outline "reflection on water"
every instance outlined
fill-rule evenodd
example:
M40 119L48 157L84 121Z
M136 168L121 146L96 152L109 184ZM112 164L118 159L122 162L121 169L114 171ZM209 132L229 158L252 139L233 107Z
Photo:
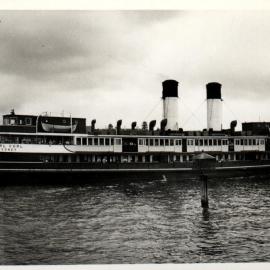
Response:
M186 263L209 262L270 262L270 222L269 217L270 211L270 189L269 180L249 179L227 180L212 180L209 184L209 210L202 210L200 206L200 185L196 180L172 181L163 179L159 181L121 181L96 183L82 186L17 186L1 188L0 195L1 208L0 231L0 264L27 264L136 263Z

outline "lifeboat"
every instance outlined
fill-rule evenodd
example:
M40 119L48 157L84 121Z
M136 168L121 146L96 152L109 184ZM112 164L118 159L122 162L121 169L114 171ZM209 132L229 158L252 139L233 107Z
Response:
M62 125L49 123L43 122L41 122L42 127L44 131L49 132L69 132L73 133L76 130L77 126L78 123L73 124L72 126L70 125Z

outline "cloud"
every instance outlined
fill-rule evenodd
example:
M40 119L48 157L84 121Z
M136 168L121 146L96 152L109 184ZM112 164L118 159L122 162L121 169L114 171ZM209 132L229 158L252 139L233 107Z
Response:
M177 18L175 17L179 18L179 16L186 16L187 12L182 11L178 10L154 10L150 11L148 10L144 10L136 11L128 10L126 11L121 11L121 14L125 19L129 23L133 23L137 25L137 26L141 26L143 27L147 24L152 24L166 21L172 19Z
M270 64L268 50L270 43L269 12L261 11L252 12L228 11L77 11L0 11L0 86L2 97L0 101L0 111L5 113L11 107L22 113L38 113L45 110L50 110L55 112L65 110L82 116L89 115L90 119L94 114L101 126L120 118L127 122L136 120L141 121L153 110L148 120L161 119L161 81L171 78L179 81L181 119L189 129L205 128L205 108L202 106L197 120L185 121L205 98L205 84L211 81L219 81L223 86L223 96L226 102L232 103L232 110L239 114L242 121L253 118L251 112L243 115L246 105L252 101L255 107L261 108L266 119L270 114L262 106L268 106L262 101L270 99L268 89ZM228 123L233 115L226 114L223 119Z

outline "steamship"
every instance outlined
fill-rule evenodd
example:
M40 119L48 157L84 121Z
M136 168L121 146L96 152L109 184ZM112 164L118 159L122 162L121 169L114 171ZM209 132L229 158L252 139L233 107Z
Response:
M193 156L204 151L216 158L217 167L221 169L240 168L258 168L265 170L270 163L269 155L270 143L269 129L270 122L250 122L242 123L242 131L235 131L237 121L232 121L229 129L222 129L222 110L221 83L211 82L206 85L207 109L207 128L201 131L185 131L178 126L178 82L174 80L167 80L162 83L163 120L157 125L156 120L144 122L141 128L137 128L137 123L133 122L130 129L121 128L122 120L118 121L115 127L109 125L108 129L99 129L95 128L96 120L92 120L91 126L86 126L86 118L60 117L46 115L26 115L16 114L14 110L3 116L3 123L0 127L0 173L21 172L64 172L68 173L77 172L133 172L158 172L162 173L172 171L191 171Z

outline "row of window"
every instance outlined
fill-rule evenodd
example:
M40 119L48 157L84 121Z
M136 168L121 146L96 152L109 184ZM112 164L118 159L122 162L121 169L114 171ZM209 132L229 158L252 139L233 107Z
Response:
M235 141L235 145L264 145L265 143L264 139L236 139Z
M181 146L182 144L182 140L180 139L175 139L177 140L171 139L159 139L155 138L157 139L139 139L138 143L139 145L154 146L172 146L176 145L177 146Z
M228 145L228 140L226 139L192 139L188 139L187 142L188 145L205 146L215 146ZM235 139L235 145L264 145L265 142L264 139Z
M46 136L16 136L12 135L8 136L9 135L3 135L5 136L0 136L0 143L5 144L9 143L10 144L51 144L49 145L56 144L73 144L73 139L72 137Z
M122 143L120 138L82 138L78 137L77 139L76 137L76 144L79 145L86 145L93 146L91 145L98 146L104 146L117 145L121 145Z
M192 162L194 155L183 154L169 155L168 156L152 155L148 154L144 155L118 155L110 156L112 155L93 154L89 155L85 154L77 155L50 155L40 155L39 159L43 162L73 162L80 163L78 162L97 163L103 163L101 164L110 163L153 163L160 162L167 163L180 162ZM251 157L245 155L239 154L232 154L226 153L228 154L222 154L214 155L217 161L221 162L229 160L235 160L233 161L244 160L249 160L268 159L268 156L262 154Z
M0 143L33 144L72 144L72 137L63 137L29 136L9 136L5 135L0 137ZM101 146L122 145L122 138L93 138L79 137L75 139L77 145ZM144 138L139 138L137 143L141 146L145 145L148 146L182 146L182 139L162 139L154 138L156 139ZM187 145L190 146L222 146L228 145L228 139L187 139ZM235 145L243 145L247 146L264 145L265 143L265 139L235 139L234 142Z
M194 146L192 145L199 146L215 146L228 145L228 140L226 139L188 139L187 141L187 145Z
M26 120L24 121L21 119L18 120L17 118L4 118L3 123L5 125L24 125L22 124L28 125L32 125L32 118L27 117L23 120Z
M76 145L102 146L121 145L122 141L121 138L82 138L78 137L76 140ZM157 139L159 138L152 139L148 138L144 139L139 137L138 141L138 145L143 146L143 145L148 146L182 146L182 139ZM228 139L187 139L187 146L224 146L228 145ZM260 145L258 144L264 145L264 139L235 139L235 145Z
M76 144L79 145L99 146L103 146L120 145L122 144L122 140L119 138L83 138L77 137L76 140ZM172 146L177 145L177 146L182 144L182 141L178 139L179 140L169 139L139 139L138 143L139 145L156 146Z
M182 144L182 140L180 139L139 139L139 145L154 146L172 146L176 145L177 146L181 146ZM214 139L188 139L187 141L187 145L194 146L192 145L201 146L210 146L215 145L213 146L220 145L228 145L228 140Z

